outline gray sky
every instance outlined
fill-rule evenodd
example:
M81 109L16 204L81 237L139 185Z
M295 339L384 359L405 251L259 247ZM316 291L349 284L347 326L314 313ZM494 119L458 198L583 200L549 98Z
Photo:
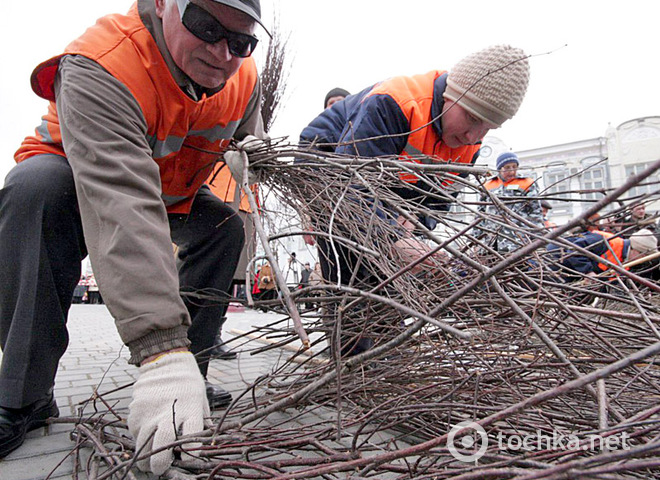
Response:
M290 50L293 56L288 95L271 134L297 140L300 130L320 112L325 92L338 85L354 92L390 76L422 73L434 69L448 69L464 56L491 44L508 43L521 48L530 54L553 53L532 58L529 90L518 115L498 130L490 132L517 150L602 136L609 122L614 126L633 118L660 114L659 71L660 40L657 35L658 6L654 1L581 0L544 2L522 1L470 1L410 0L403 2L292 0L261 0L264 22L271 26L275 9L278 13L282 30L291 30ZM13 153L26 135L32 134L47 104L30 91L29 74L38 63L58 53L98 17L107 13L128 11L132 0L107 0L100 2L85 0L33 0L29 2L5 2L0 28L4 53L0 89L0 179L4 177L13 164ZM255 54L260 64L265 50ZM264 45L267 36L259 31Z

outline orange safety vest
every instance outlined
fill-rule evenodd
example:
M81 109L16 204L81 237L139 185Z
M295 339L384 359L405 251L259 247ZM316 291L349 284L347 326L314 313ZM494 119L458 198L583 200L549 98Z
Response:
M51 101L48 110L34 136L27 137L15 155L17 163L37 154L49 153L65 156L55 104L54 82L61 57L68 54L82 55L98 63L129 89L140 106L147 124L147 139L152 150L152 156L160 168L163 200L169 213L188 213L195 193L206 180L240 124L258 79L256 67L253 58L246 58L238 72L227 81L223 89L210 97L204 96L199 102L189 98L176 83L152 36L140 18L136 3L126 15L113 14L100 19L80 37L67 46L64 53L39 65L32 74L32 88L39 96ZM223 168L220 179L228 184L233 182L228 168ZM223 201L232 202L236 188L226 188ZM202 149L214 153L203 153L196 149Z
M489 191L499 188L503 186L506 188L517 188L525 192L529 189L534 182L534 180L528 177L516 178L504 183L499 176L493 178L489 180L485 183L484 187Z
M431 113L435 79L447 72L434 70L425 74L417 75L410 77L395 77L377 84L366 96L381 94L388 95L396 101L409 123L409 130L408 141L400 155L406 160L417 163L458 163L471 164L475 153L479 150L480 145L467 145L452 149L443 143L433 127ZM403 172L399 176L404 182L415 183L419 180L415 174ZM446 186L452 184L452 180L445 180L441 183Z
M614 234L607 232L597 230L593 230L592 233L601 234L611 247L611 251L606 245L607 251L599 256L602 258L609 261L614 264L618 265L623 263L624 239L620 237L614 237ZM602 271L607 271L610 267L600 262L597 267Z
M214 168L209 181L209 186L212 192L218 197L227 203L237 202L239 210L246 212L251 212L249 201L242 189L235 181L228 168L223 163L219 163ZM254 184L250 188L254 194L257 205L260 209L260 199L258 191L258 185ZM236 192L238 192L238 200L236 201Z

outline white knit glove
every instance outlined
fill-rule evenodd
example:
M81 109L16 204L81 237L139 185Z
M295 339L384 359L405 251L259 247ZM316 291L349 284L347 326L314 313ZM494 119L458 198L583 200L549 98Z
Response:
M165 353L153 361L143 365L139 369L140 375L133 388L133 399L129 406L128 427L136 441L136 449L141 455L172 443L180 436L200 432L205 428L205 417L211 416L206 394L204 381L193 355L186 351ZM173 449L168 449L155 454L137 464L142 471L150 471L157 475L161 475L171 466L173 459ZM186 444L183 448L194 449L200 445Z
M244 165L248 164L248 184L253 185L256 181L256 175L249 169L249 158L248 154L253 153L266 145L264 141L252 135L247 135L243 141L238 142L236 146L237 150L229 150L224 153L224 160L236 182L240 184L243 182Z

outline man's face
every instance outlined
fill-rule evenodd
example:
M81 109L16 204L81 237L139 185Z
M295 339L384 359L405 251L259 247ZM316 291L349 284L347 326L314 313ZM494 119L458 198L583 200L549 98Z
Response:
M336 103L344 99L346 97L342 96L334 96L329 98L326 105L326 109L329 108Z
M635 260L644 256L646 255L634 248L630 248L628 256L626 260L629 262L631 262Z
M199 39L187 30L181 21L181 15L174 0L156 0L156 13L162 20L165 41L174 61L179 68L195 82L204 88L215 88L221 86L238 71L244 59L233 55L228 51L227 41L223 39L212 45ZM240 11L211 0L191 0L197 5L203 8L217 19L228 30L252 35L254 31L256 22L248 15Z
M447 99L445 100L441 122L443 134L442 141L451 148L457 148L464 145L472 145L482 140L489 130L497 128L497 126L483 121L471 114L457 103Z
M517 174L518 166L515 162L511 162L501 167L498 171L499 176L503 182L507 182L515 178Z
M641 205L636 205L632 210L632 216L636 218L641 219L645 216L645 205L643 204L639 204Z

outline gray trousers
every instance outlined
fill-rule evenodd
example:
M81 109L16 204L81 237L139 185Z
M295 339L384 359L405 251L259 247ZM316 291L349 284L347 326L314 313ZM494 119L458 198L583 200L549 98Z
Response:
M0 407L17 408L27 406L45 396L53 387L59 360L68 346L67 317L74 290L80 278L81 261L87 254L77 202L72 170L64 157L53 155L40 155L25 160L11 170L0 193L0 343L3 353L0 369ZM227 298L244 241L243 224L236 212L216 197L204 186L199 190L189 214L170 214L168 218L173 242L179 246L178 269L182 291L206 289ZM188 333L193 354L212 348L228 303L222 300L202 300L184 295L184 301L193 321ZM200 354L197 362L204 377L208 368L209 354Z

